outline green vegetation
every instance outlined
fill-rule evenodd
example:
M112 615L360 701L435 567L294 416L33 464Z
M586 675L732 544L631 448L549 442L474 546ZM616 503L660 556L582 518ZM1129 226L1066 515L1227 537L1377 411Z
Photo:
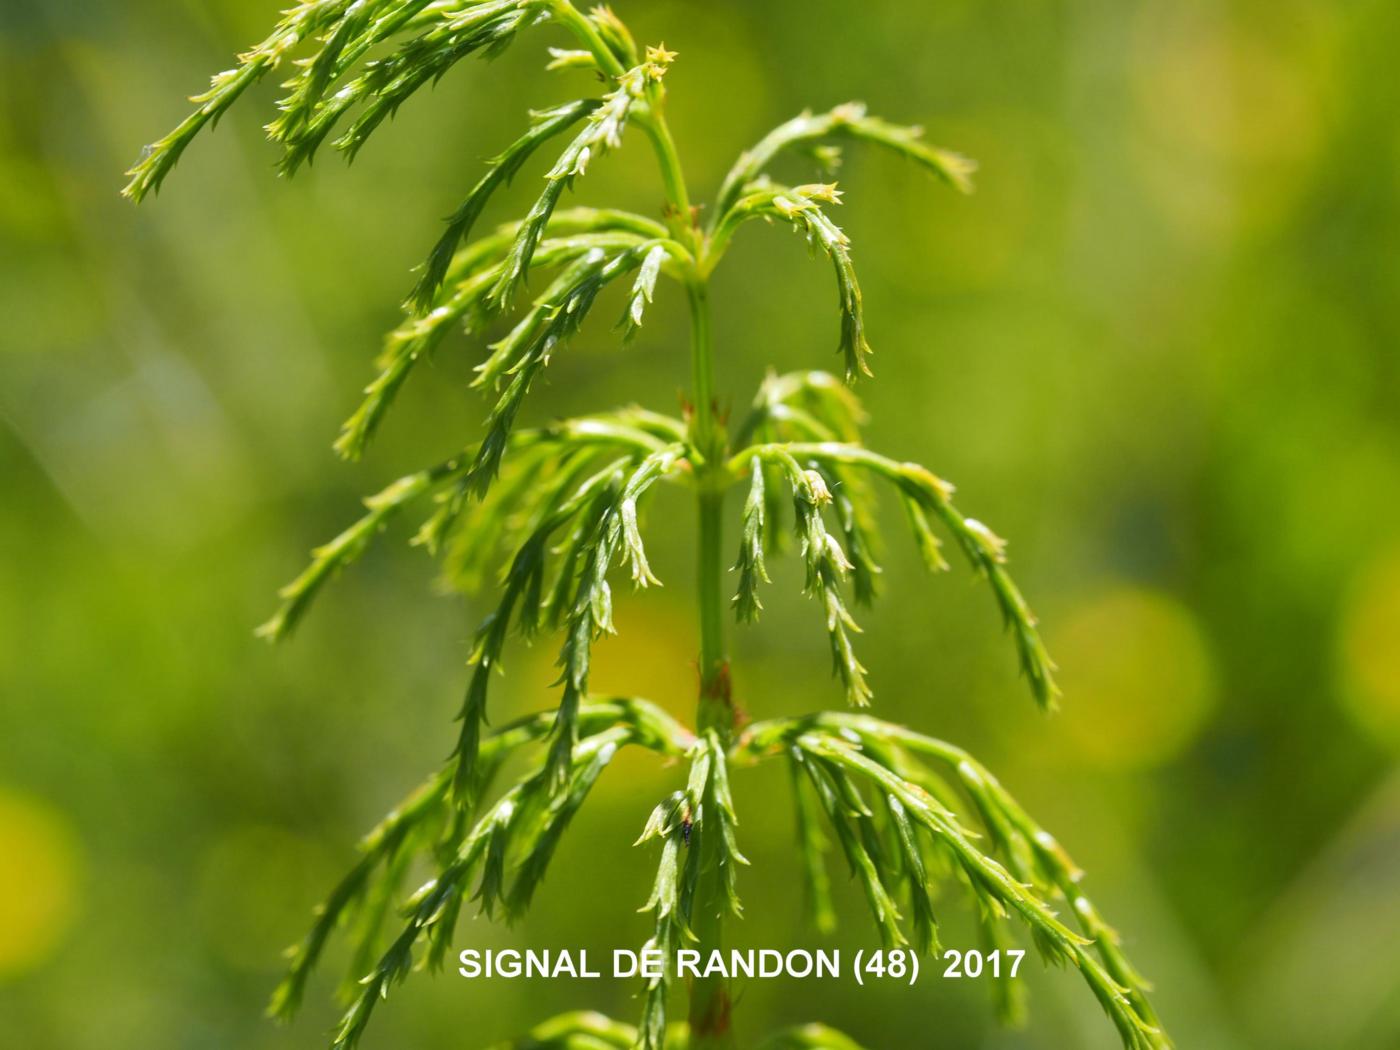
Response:
M352 158L406 99L468 56L492 57L528 30L554 28L571 35L577 50L554 50L549 68L602 82L600 94L534 113L528 131L488 164L432 250L360 404L335 445L349 459L366 450L407 379L454 327L492 341L475 379L490 403L483 437L446 461L403 478L366 501L367 514L317 551L262 634L285 638L329 579L362 554L389 519L417 503L429 505L415 541L443 559L449 580L475 581L503 566L497 607L478 629L453 757L363 840L361 859L324 902L271 1006L276 1016L291 1016L331 934L343 928L353 941L349 1007L333 1040L336 1050L355 1047L381 999L419 963L443 965L464 906L512 920L528 909L570 824L619 749L633 746L688 765L684 785L656 804L638 842L660 852L649 912L655 948L720 947L727 922L739 915L740 822L729 770L765 761L787 762L792 772L800 861L815 926L831 923L825 837L831 834L865 897L884 947L939 952L933 885L958 885L973 902L989 945L1023 928L1047 962L1075 967L1128 1047L1143 1050L1169 1046L1138 977L1080 885L1080 871L984 768L956 747L866 715L832 713L748 723L731 685L725 608L745 623L759 618L768 562L789 550L800 557L848 704L863 709L873 694L856 650L854 610L877 595L876 485L888 485L930 570L945 570L940 530L988 585L1037 705L1052 708L1057 691L1034 617L1006 569L1005 542L953 504L953 487L923 467L877 454L860 444L861 409L846 385L822 370L770 376L732 431L717 398L709 299L711 277L749 219L793 230L833 266L845 383L869 372L865 311L849 239L831 218L841 194L832 183L782 184L769 171L785 154L802 153L829 167L841 140L891 150L955 189L968 190L972 164L851 103L784 123L737 160L708 209L695 206L665 116L665 80L676 55L661 45L641 49L607 8L582 13L566 0L319 0L299 5L200 98L192 116L143 155L126 190L137 201L158 189L188 145L258 80L291 63L294 72L269 130L289 175L311 161L325 141ZM688 726L642 698L593 696L588 684L594 642L613 631L613 570L643 588L657 583L642 538L646 504L658 484L690 489L697 508L698 703ZM681 419L633 407L530 428L515 425L532 388L612 284L626 288L623 338L640 329L663 276L683 288L690 309L692 384ZM670 974L647 986L636 1030L584 1013L551 1020L519 1046L734 1047L731 989L723 978L693 980L685 1022L673 1018ZM652 146L667 204L659 220L620 210L560 206L568 192L635 127ZM490 688L512 635L559 637L559 695L554 710L487 732ZM526 216L472 239L493 194L554 139L564 140ZM772 1046L846 1046L846 1037L807 1027L775 1037ZM740 505L735 595L725 596L726 526ZM436 874L399 906L411 869L423 862ZM522 754L531 760L520 779L500 784ZM1003 993L998 1004L1014 1020L1020 1001ZM548 274L538 295L526 296L527 279Z

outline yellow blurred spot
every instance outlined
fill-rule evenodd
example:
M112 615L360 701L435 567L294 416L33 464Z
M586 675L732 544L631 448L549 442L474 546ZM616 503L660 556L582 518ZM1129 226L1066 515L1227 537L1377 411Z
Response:
M617 633L600 638L593 647L589 680L590 694L595 701L614 696L642 698L653 702L688 724L693 722L698 684L696 627L690 610L679 607L666 591L653 588L642 594L632 594L627 583L616 583L614 616ZM557 706L560 694L557 665L558 643L552 638L529 649L528 661L523 660L500 682L493 704L512 690L512 705L494 707L492 718L496 723L527 711L547 710ZM672 776L666 765L641 749L625 748L614 759L611 775L604 777L595 791L595 801L622 798L633 800L662 790L663 779Z
M1065 697L1060 725L1073 747L1096 766L1117 770L1138 769L1166 762L1180 753L1197 735L1214 704L1215 688L1211 657L1195 619L1186 607L1166 595L1125 585L1100 594L1075 609L1051 639L1051 650L1059 663Z
M0 979L35 969L49 958L73 923L78 903L77 881L78 851L76 837L67 818L39 801L0 790Z
M1286 18L1251 21L1221 5L1159 0L1140 9L1130 69L1139 113L1132 144L1141 177L1158 202L1188 231L1212 233L1235 220L1269 221L1291 206L1321 152L1323 117L1319 96L1328 79L1330 23L1324 16L1296 19L1299 27L1285 31Z
M616 634L606 635L595 642L592 652L589 682L591 694L596 700L610 696L644 697L673 712L690 712L698 690L697 652L698 638L690 610L678 607L665 591L654 589L634 595L626 582L614 583ZM530 649L529 661L516 682L526 710L536 710L556 704L559 693L557 659L559 646L555 639L547 638Z
M1390 744L1400 744L1400 550L1393 550L1363 571L1353 587L1342 618L1340 648L1344 702L1355 720L1369 733Z

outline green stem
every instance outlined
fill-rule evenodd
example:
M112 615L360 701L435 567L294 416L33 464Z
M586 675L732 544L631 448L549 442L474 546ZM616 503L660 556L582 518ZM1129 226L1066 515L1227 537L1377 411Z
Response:
M592 54L605 74L614 78L622 75L625 71L624 67L601 37L593 23L568 0L554 0L550 5L556 18L574 34Z
M700 617L700 702L698 714L698 730L716 729L727 746L733 728L734 712L731 700L724 638L723 561L723 502L729 474L725 461L725 436L717 415L714 388L714 363L706 282L696 276L688 284L692 324L693 402L691 420L691 442L696 454L698 502L698 565L697 588Z
M702 469L706 478L712 478L715 471L725 469L722 461L723 451L716 439L713 348L711 335L707 286L703 279L694 276L687 284L691 317L692 410L691 425L693 442L703 461Z
M700 626L700 683L697 722L700 733L713 728L726 748L730 744L736 723L724 637L723 563L722 558L724 497L728 473L724 461L725 437L716 416L713 375L714 365L707 293L704 280L696 276L688 284L692 322L693 412L691 419L692 444L697 453L698 495L698 561L697 584ZM713 808L713 800L707 790L695 847L700 851L700 872L689 919L702 955L722 948L725 899L720 861L723 842L706 827L705 811ZM736 1045L730 1022L732 1000L728 980L717 976L694 979L690 989L689 1021L691 1050L730 1050Z
M719 491L702 491L698 497L699 550L697 583L700 618L700 697L697 726L700 731L712 728L717 730L726 738L733 729L733 709L729 694L728 671L723 634L724 604L722 594L722 529L723 493Z
M690 916L691 928L696 937L694 947L700 951L702 960L708 958L710 952L722 950L725 901L720 860L723 844L718 834L704 827L703 810L701 830L694 842L701 852L700 869ZM728 979L717 975L694 978L690 987L689 1016L689 1050L732 1050L737 1045L731 1023L732 998ZM703 806L705 811L711 810L714 804L712 791L706 790Z
M690 199L678 153L662 111L664 89L657 83L648 88L648 105L637 121L651 140L659 165L669 209L668 221L672 232L693 251L698 247L698 232L695 228ZM556 18L578 38L592 54L605 74L616 79L626 71L590 20L568 0L552 0L551 6Z
M691 202L675 144L661 110L661 87L657 85L651 89L649 110L639 121L651 141L659 164L668 204L668 222L674 234L694 252L698 243L698 231L695 227Z

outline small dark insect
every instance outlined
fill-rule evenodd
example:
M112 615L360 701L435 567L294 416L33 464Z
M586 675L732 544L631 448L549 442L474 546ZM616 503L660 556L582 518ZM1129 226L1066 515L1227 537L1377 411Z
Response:
M688 847L690 843L693 824L693 821L688 813L682 817L681 828L684 843Z

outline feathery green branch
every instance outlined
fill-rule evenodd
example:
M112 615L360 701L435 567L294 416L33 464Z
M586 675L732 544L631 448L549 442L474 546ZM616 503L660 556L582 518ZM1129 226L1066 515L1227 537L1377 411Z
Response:
M965 751L935 739L865 715L830 712L801 718L779 719L750 726L736 748L736 757L752 760L783 753L810 773L825 773L825 810L849 857L854 849L853 868L866 879L883 867L848 828L850 818L871 813L859 796L833 789L844 782L828 770L836 768L867 781L898 806L887 811L906 861L920 855L900 825L913 821L955 865L989 918L1013 915L1026 924L1046 961L1074 964L1131 1050L1161 1050L1170 1045L1147 998L1147 985L1124 959L1116 936L1079 887L1080 873L1052 836L1039 827L992 776ZM979 849L946 798L938 798L897 758L898 753L935 759L953 775L973 806L1001 856L999 860ZM895 935L886 909L889 894L866 885L875 919L887 941ZM1085 935L1074 934L1057 918L1046 900L1058 896L1074 915ZM926 873L906 863L906 871L926 880ZM932 922L931 909L926 920L915 917L916 937L923 922ZM916 911L925 905L915 896Z
M660 81L670 61L669 53L651 48L646 61L619 76L617 88L603 96L601 103L590 111L584 127L565 149L547 175L545 188L524 219L506 257L500 276L490 292L490 302L498 308L508 305L528 274L536 248L563 192L585 171L593 158L621 145L621 136L635 108L645 103L650 85Z
M445 279L460 243L465 240L495 191L508 183L538 147L588 115L601 104L598 100L584 99L531 114L531 125L527 133L489 162L488 170L448 221L447 228L430 254L421 277L410 296L409 303L420 313L432 308L436 294Z
M122 192L137 203L158 190L189 144L205 127L213 125L245 90L279 65L283 58L302 41L334 24L352 4L352 0L306 0L287 12L269 37L240 56L238 66L214 76L208 91L191 99L198 108L169 134L146 148L138 161L128 173L130 180Z
M713 251L721 253L740 225L753 218L775 219L787 223L807 237L808 243L830 257L838 286L841 310L841 334L839 348L844 357L847 382L853 382L858 374L871 374L866 360L871 351L865 336L862 296L852 259L849 239L821 208L820 203L840 204L840 192L834 184L812 184L785 188L762 179L746 188L746 192L725 215L712 236Z
M918 514L929 513L937 517L955 538L971 565L985 576L1017 649L1021 668L1041 708L1052 708L1058 691L1053 678L1054 666L1039 636L1036 618L1005 568L1005 542L982 523L966 517L952 504L953 486L917 464L898 462L857 445L837 442L791 443L752 445L730 460L730 471L741 472L750 460L806 462L864 470L893 484L913 505L916 543L932 567L942 567L936 544L920 526Z
M269 1006L269 1014L287 1021L300 1006L307 980L315 968L331 935L364 908L367 892L380 868L415 839L419 849L432 840L431 831L446 818L451 772L443 769L421 784L360 841L361 857L315 912L315 922L304 940L289 950L290 965ZM630 741L664 754L679 754L689 747L690 735L655 705L636 699L619 699L588 704L580 713L581 731L586 737L622 723L630 726ZM482 769L493 773L508 756L546 737L552 724L552 713L530 715L502 727L483 742L479 761Z
M972 191L971 176L976 169L975 163L956 153L928 145L922 141L922 129L893 124L867 114L864 104L850 101L820 115L805 111L772 131L754 147L743 154L728 173L717 196L714 223L720 223L741 195L746 185L758 178L782 151L810 146L832 137L847 137L885 147L923 166L953 188L965 193Z
M431 352L456 325L470 334L475 334L490 317L486 304L490 289L503 271L503 261L458 280L450 294L425 315L410 317L389 335L379 362L380 372L366 388L364 401L344 424L334 447L345 458L356 459L361 455L414 366ZM555 284L578 272L581 258L595 261L610 252L627 252L648 243L633 233L620 231L579 233L542 242L539 253L540 267L562 265L567 268ZM545 300L520 325L531 323L536 331L554 307Z
M574 813L601 772L624 743L653 747L654 741L624 721L580 738L570 756L570 786L562 804L550 785L553 778L552 759L546 759L536 771L514 785L480 818L436 877L424 885L408 902L404 928L361 982L362 989L340 1022L332 1050L354 1050L377 1004L412 968L415 949L424 938L449 937L451 931L441 924L446 917L454 917L474 877L478 882L476 897L487 915L511 896L528 895L530 886L540 880L561 828ZM506 887L513 864L519 872L509 892Z

